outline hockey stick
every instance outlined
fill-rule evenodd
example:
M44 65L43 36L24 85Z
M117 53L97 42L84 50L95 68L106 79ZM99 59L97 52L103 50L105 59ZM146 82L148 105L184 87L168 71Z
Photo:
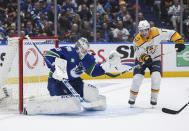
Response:
M82 106L86 109L90 109L94 107L100 106L102 104L101 101L91 102L90 103L85 101L75 90L66 79L63 79L62 81L72 94L72 95L78 99L79 99L80 102ZM37 50L47 63L48 64L50 65L53 70L55 68L50 62L43 54L37 46L30 38L27 34L26 37L29 41L29 42L33 44Z
M110 73L106 72L108 73L104 73L108 76L113 78L116 77L117 77L130 71L136 68L140 68L143 64L144 66L144 63L142 64L138 65L140 64L134 66L129 69L122 72L118 74L113 75L115 74ZM176 50L172 50L163 54L157 56L152 59L154 59L162 56L165 55L169 54L176 51L177 49Z
M174 110L166 108L162 108L162 112L170 114L177 114L181 112L181 111L189 105L189 102L185 104L182 108L178 110Z

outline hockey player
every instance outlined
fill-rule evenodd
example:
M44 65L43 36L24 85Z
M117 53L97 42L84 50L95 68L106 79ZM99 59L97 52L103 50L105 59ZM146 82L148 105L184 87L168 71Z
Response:
M134 39L133 44L134 44L136 57L135 66L139 64L138 68L135 68L133 74L134 75L133 80L130 91L130 95L128 103L132 106L131 107L135 104L135 101L139 91L139 89L143 80L146 68L150 69L151 81L151 97L150 102L152 106L153 106L157 105L157 101L158 95L160 89L161 73L161 58L156 56L160 56L161 54L160 42L166 40L175 42L175 47L177 52L179 52L185 49L184 41L180 34L177 32L173 30L164 29L160 29L155 27L150 28L150 25L147 20L144 20L139 22L138 28L139 32Z
M99 94L98 90L95 86L90 84L84 83L80 76L84 72L93 77L103 75L107 72L109 72L110 67L114 68L118 62L120 64L120 58L117 52L110 53L110 57L105 63L101 64L96 63L94 56L89 53L88 54L89 46L88 40L82 37L76 42L75 47L68 46L64 46L59 48L54 48L49 51L45 54L46 59L48 59L55 68L53 70L47 62L47 65L50 70L48 81L48 90L51 96L42 100L43 99L38 100L34 100L28 101L25 108L26 108L28 114L45 113L64 113L81 111L81 104L77 98L73 97L71 93L67 88L62 81L62 79L67 79L70 84L83 99L88 102L96 102L100 101L102 103L96 107L92 108L92 110L105 110L106 106L106 97Z

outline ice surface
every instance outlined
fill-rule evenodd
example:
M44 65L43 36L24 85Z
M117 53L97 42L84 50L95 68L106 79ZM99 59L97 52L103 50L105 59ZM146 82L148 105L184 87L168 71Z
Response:
M66 131L64 130L73 131L77 131L75 130L84 131L189 131L189 126L187 125L189 121L189 106L180 113L176 115L172 115L161 112L161 107L167 107L176 110L180 108L189 101L189 78L162 78L161 88L159 98L158 104L156 108L151 108L150 101L150 84L151 82L149 78L145 78L143 82L137 99L135 108L130 108L127 103L129 95L129 91L132 79L101 80L89 80L84 82L91 83L98 87L101 93L107 97L107 110L105 111L90 112L88 111L77 114L68 114L46 115L42 115L26 116L12 113L0 113L0 130L3 131Z

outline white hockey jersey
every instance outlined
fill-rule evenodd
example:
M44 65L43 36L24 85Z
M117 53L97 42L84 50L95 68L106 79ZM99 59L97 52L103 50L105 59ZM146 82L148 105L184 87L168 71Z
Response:
M153 61L156 61L161 59L161 57L155 57L161 55L161 42L166 41L172 41L176 43L184 43L184 41L178 32L177 32L173 30L164 29L160 29L155 27L152 27L150 30L148 38L142 38L139 32L134 39L133 43L135 48L135 55L138 60L142 54L146 54L150 55Z

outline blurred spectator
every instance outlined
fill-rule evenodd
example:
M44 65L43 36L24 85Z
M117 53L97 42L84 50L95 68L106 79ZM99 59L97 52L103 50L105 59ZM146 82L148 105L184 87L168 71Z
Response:
M97 31L96 34L96 42L105 42L105 38L104 40L100 31Z
M129 14L129 13L126 6L122 5L120 8L120 12L117 14L117 18L115 19L119 20L123 20L123 16L124 17Z
M92 15L91 14L86 5L87 4L82 4L82 7L80 12L77 13L79 14L82 21L89 21L90 20Z
M82 37L84 37L88 39L90 38L90 32L92 32L92 30L91 26L90 26L88 21L84 21L82 25L81 32L80 30Z
M21 30L20 32L20 36L23 37L27 36L26 35L24 31L25 30Z
M160 6L161 14L161 20L167 23L169 22L168 11L170 6L172 6L173 2L173 0L161 0Z
M113 39L115 40L112 41L117 42L125 42L124 38L123 40L123 35L121 31L120 30L117 34L117 37Z
M78 25L79 31L81 28L81 22L82 24L81 19L78 13L77 15L76 12L73 16L72 24L74 24L74 23Z
M174 0L174 5L171 6L168 11L168 15L171 17L171 21L174 29L177 31L178 31L177 26L177 25L180 21L180 8L179 1L178 0Z
M54 36L54 26L53 22L49 21L45 22L44 30L43 28L44 33L47 33L48 36Z
M139 12L138 15L138 19L139 21L144 20L144 17L142 12Z
M106 13L103 7L98 0L97 1L97 12L99 12L101 14L105 14Z
M25 34L31 36L35 36L35 31L34 33L32 22L30 21L28 21L24 30Z
M31 12L30 14L31 14L32 21L34 21L34 23L35 27L39 30L42 30L42 26L40 22L40 14L43 13L40 7L40 3L38 2L37 1L34 5L34 7Z
M93 1L89 0L77 0L78 6L78 11L81 11L82 9L82 5L85 4L88 10L91 4L93 4Z
M20 7L22 12L23 11L26 13L30 13L32 11L34 4L32 0L22 0L21 3Z
M106 42L111 42L113 38L111 37L113 37L112 34L111 30L108 28L108 24L104 22L102 25L102 30L101 28L102 32L101 30L102 34L102 36Z
M136 31L136 23L135 20L132 24L132 26L129 30L130 36L129 35L129 40L127 41L133 41L133 39L137 32Z
M61 13L59 17L58 22L60 24L60 28L58 30L60 31L60 35L62 35L66 32L71 28L71 24L70 26L71 22L71 19L70 21L69 14L68 13L64 13L62 10Z
M80 33L78 25L75 23L74 23L71 28L71 32L70 30L71 33L69 34L74 33L77 35L76 40L77 40L81 37L81 33Z
M107 0L108 2L111 6L111 11L114 15L114 13L118 13L120 9L119 4L122 5L127 3L123 3L124 2L126 2L122 0L122 2L122 3L119 3L118 0Z
M153 21L149 21L150 27L155 27L155 23Z
M128 40L129 36L130 35L128 30L127 29L123 27L123 23L120 19L117 23L117 28L113 30L113 37L116 38L117 38L118 31L119 33L121 31L122 32L122 36L125 42Z
M103 20L106 24L107 22L108 28L109 30L113 31L116 27L114 23L113 24L113 20L112 22L109 16L110 15L104 15L104 20Z
M123 26L128 29L130 29L132 27L132 23L133 21L130 15L128 14L126 14L123 18Z
M63 2L63 6L62 7L63 11L65 11L70 10L70 14L71 13L77 12L75 5L70 1L72 0L65 0L65 2Z
M10 29L14 30L15 32L16 30L16 23L15 22L11 24Z
M185 41L189 41L189 7L188 7L186 8L185 9L183 15L183 20L184 18L183 23L183 28L184 26L183 30L185 38Z
M18 36L16 32L14 31L16 30L10 29L8 32L8 36L11 37L17 37Z
M7 38L5 37L7 36L6 31L7 31L4 25L3 26L1 20L0 23L0 43L5 43Z
M48 20L53 22L54 20L54 15L55 15L54 11L54 7L53 3L50 7L50 8L47 13L48 19ZM43 12L43 14L44 14L44 13Z
M112 23L114 17L117 18L114 16L113 18L112 9L112 5L111 7L110 3L106 3L104 6L104 10L106 11L106 15L108 15Z

